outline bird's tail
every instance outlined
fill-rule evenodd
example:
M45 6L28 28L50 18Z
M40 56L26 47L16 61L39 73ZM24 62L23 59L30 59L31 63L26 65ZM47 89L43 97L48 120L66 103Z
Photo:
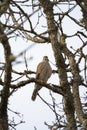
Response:
M31 99L32 99L34 102L38 93L38 89L36 88L35 88L32 95Z
M35 87L31 98L34 102L35 101L37 94L38 96L38 91L43 87L37 84L35 84Z

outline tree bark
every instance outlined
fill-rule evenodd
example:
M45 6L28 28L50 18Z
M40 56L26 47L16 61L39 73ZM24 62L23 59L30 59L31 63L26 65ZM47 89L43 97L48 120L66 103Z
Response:
M0 130L8 130L8 122L7 117L5 118L0 118Z
M70 52L66 46L66 44L63 48L63 50L68 58L69 60L69 62L71 70L73 77L72 87L73 91L73 97L75 110L78 118L81 124L83 124L83 125L85 129L86 130L87 130L87 118L84 113L83 111L81 102L79 92L79 86L81 83L81 77L79 73L79 69L77 64L74 58L74 55Z
M82 11L83 17L81 21L85 26L86 31L87 29L87 0L76 0L77 4L80 6Z
M43 0L39 0L44 10L44 12L46 15L48 29L49 35L51 42L51 43L53 50L56 62L56 63L58 70L59 77L60 81L60 84L63 88L65 92L64 101L66 118L67 118L67 129L69 130L73 129L71 130L75 130L77 129L76 124L75 118L74 115L74 109L73 100L69 85L67 79L67 73L65 67L66 69L65 65L66 67L63 56L62 55L62 51L60 45L59 41L58 43L58 39L57 35L58 31L57 31L58 29L55 24L53 12L53 5L50 1L46 0L47 1Z
M5 63L4 78L4 83L3 88L1 94L0 109L0 130L8 130L9 129L8 126L8 119L7 110L8 102L9 92L11 80L11 71L12 69L10 57L11 57L11 49L9 44L8 39L4 32L4 27L2 26L0 26L0 42L2 43L4 50L5 59Z

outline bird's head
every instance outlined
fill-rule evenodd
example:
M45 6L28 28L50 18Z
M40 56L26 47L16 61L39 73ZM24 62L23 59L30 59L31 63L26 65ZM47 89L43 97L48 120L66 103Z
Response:
M43 59L43 61L49 61L48 56L44 56Z

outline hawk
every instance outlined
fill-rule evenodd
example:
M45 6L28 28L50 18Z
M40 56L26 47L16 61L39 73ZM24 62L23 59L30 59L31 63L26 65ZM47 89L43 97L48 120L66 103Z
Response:
M49 63L49 60L47 56L44 56L42 62L39 63L37 67L36 75L36 79L39 80L40 80L46 83L47 81L50 77L52 73L52 69ZM35 100L39 90L43 87L42 86L36 83L35 82L35 86L32 96L32 100L34 101Z

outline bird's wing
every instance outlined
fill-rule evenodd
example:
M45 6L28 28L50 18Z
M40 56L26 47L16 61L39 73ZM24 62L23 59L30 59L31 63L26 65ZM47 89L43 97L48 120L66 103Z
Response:
M36 75L36 79L39 79L39 77L41 73L44 68L44 62L40 62L37 67Z

